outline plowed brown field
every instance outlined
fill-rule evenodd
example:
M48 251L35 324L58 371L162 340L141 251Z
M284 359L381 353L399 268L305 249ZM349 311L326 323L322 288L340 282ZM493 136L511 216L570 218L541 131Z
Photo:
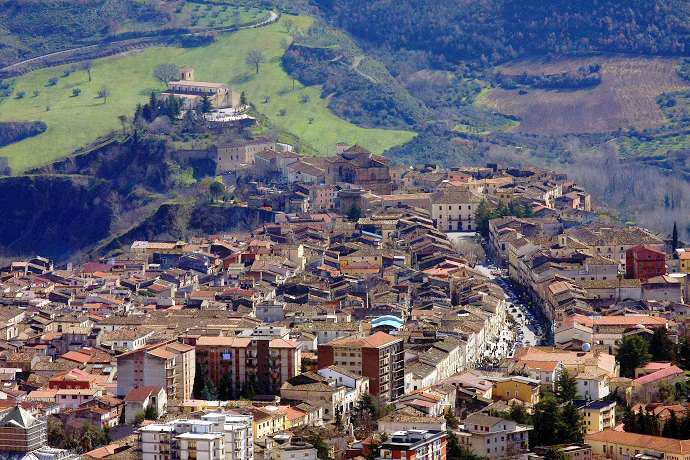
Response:
M493 89L478 102L495 111L520 117L522 122L514 131L537 134L592 133L612 131L632 126L639 129L658 127L667 121L656 103L657 96L662 93L690 88L690 83L682 80L676 74L675 67L678 61L673 58L649 58L614 56L601 56L582 58L561 58L545 62L540 59L514 61L499 67L503 73L516 75L526 72L532 74L572 71L596 62L601 64L602 83L590 89L576 90L555 90L529 89L527 94L521 95L518 90Z

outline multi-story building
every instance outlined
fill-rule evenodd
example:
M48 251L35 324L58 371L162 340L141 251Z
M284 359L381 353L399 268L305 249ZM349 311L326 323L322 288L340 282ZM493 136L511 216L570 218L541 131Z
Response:
M216 163L216 171L219 173L233 171L242 165L253 165L255 162L255 155L267 149L276 150L276 143L266 138L256 138L256 139L245 141L241 141L220 145L216 148L217 152Z
M226 455L226 460L253 460L254 451L253 424L253 419L252 415L238 414L209 413L202 416L202 420L214 422L214 431L222 431L224 435Z
M300 161L300 155L296 153L287 151L279 151L272 147L268 147L256 153L253 158L254 169L257 177L281 182L287 180L289 166Z
M3 455L10 454L20 455L29 453L38 449L46 445L47 441L47 426L46 422L35 418L18 405L17 406L5 412L0 419L0 451Z
M318 361L319 369L335 365L353 373L369 378L370 386L370 392L375 395L379 395L388 400L393 400L401 396L404 391L404 356L402 340L383 332L378 332L366 337L344 337L318 346Z
M290 443L273 447L268 454L268 460L292 460L296 459L301 460L317 460L317 450L310 444L302 442L290 442Z
M532 406L539 401L540 393L541 381L536 379L520 376L512 376L504 378L496 378L486 379L494 382L493 395L506 401L513 399L519 400Z
M226 460L226 453L224 435L222 431L214 431L214 422L198 420L178 420L165 424L154 424L143 427L139 430L140 438L141 460Z
M377 460L446 460L446 433L442 431L420 430L409 430L407 431L400 431L393 433L388 441L383 442L380 448L380 455Z
M528 450L528 433L532 430L531 426L520 425L513 421L501 418L475 413L463 420L464 430L458 433L458 438L461 445L476 454L490 459L525 458Z
M659 250L649 247L643 245L639 245L626 250L625 254L626 260L626 278L632 279L632 278L644 281L654 277L666 274L666 254Z
M300 373L301 369L301 351L299 343L282 337L263 336L259 333L244 337L215 337L207 336L199 337L196 341L196 355L202 369L218 387L224 380L229 382L237 395L247 383L254 381L259 392L277 393L284 382Z
M431 196L431 205L432 217L437 229L445 231L471 231L476 230L476 226L474 218L477 209L483 198L469 190L465 190L457 188L450 188L436 193Z
M587 432L592 432L601 431L608 428L613 428L615 425L615 401L591 400L575 400L573 403L578 409L582 417L584 427Z
M685 249L681 253L680 251L678 255L679 259L679 269L681 273L690 273L690 250Z
M613 460L628 460L639 454L644 454L646 458L654 458L680 460L690 460L690 440L681 440L614 430L605 430L585 435L584 442L592 447L592 453Z
M159 386L164 388L169 399L176 399L183 401L191 398L195 374L196 354L193 346L180 343L174 340L169 340L122 354L117 357L118 373L118 396L123 397L127 395L131 389L137 386Z

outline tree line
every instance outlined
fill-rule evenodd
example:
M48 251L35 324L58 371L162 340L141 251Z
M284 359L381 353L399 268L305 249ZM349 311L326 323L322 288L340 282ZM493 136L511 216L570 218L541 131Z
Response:
M482 67L523 56L553 54L608 52L625 52L674 55L690 52L690 12L687 3L681 0L632 0L624 5L612 0L585 2L526 0L464 0L460 3L435 0L420 2L413 0L398 1L393 4L392 0L372 0L363 4L356 0L317 0L316 4L336 24L343 27L358 37L379 46L392 49L425 50L436 56L439 65L454 65L460 62L473 62Z
M511 75L498 72L494 74L492 81L495 85L505 89L516 89L520 87L525 87L547 89L580 89L595 86L601 83L601 77L599 73L600 68L600 64L593 64L587 67L581 67L578 72L564 72L553 74L530 74L526 73Z
M477 232L485 238L489 237L489 220L507 216L524 217L531 217L533 214L529 205L512 201L506 205L503 201L499 201L496 207L491 206L488 201L482 199L475 212L475 223Z

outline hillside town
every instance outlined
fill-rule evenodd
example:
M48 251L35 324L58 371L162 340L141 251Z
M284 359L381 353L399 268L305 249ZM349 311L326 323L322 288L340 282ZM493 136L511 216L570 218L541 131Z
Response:
M588 191L557 171L497 164L444 168L431 164L402 168L358 145L338 144L333 156L313 157L297 154L289 145L258 139L177 153L188 158L214 158L221 206L263 210L248 232L198 236L182 241L132 241L100 258L62 265L40 255L0 268L0 450L3 458L38 460L102 459L107 460L353 460L540 459L687 460L690 447L687 373L690 369L690 253L676 237L622 224L596 207Z

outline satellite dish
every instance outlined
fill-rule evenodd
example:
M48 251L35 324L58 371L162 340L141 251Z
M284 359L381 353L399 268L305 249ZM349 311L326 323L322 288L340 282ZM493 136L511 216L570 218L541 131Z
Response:
M590 344L585 342L585 343L582 344L582 351L585 352L589 352L591 350L591 346Z

